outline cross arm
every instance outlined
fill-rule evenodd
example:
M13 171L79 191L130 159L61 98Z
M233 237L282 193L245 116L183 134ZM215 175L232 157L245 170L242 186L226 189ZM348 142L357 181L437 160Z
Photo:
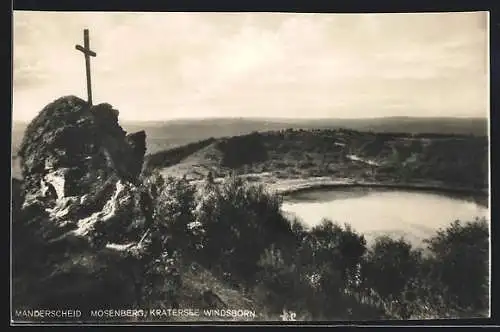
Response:
M80 51L87 55L91 55L90 56L96 57L96 53L90 50L85 48L80 45L75 45L75 48Z

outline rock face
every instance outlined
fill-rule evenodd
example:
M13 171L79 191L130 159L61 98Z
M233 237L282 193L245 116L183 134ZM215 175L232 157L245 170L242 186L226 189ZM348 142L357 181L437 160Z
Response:
M138 131L140 132L133 133L126 136L126 140L128 144L132 147L133 153L131 156L131 158L129 166L129 170L134 178L135 178L141 173L143 165L145 152L146 152L146 135L145 131Z
M46 106L30 124L27 129L19 152L26 196L23 208L28 209L30 205L42 205L51 221L66 230L72 229L74 234L80 236L90 236L91 230L102 222L111 222L117 218L122 219L125 214L131 219L129 224L138 225L138 220L144 220L137 198L139 194L136 184L140 174L146 150L145 135L144 131L127 135L118 122L118 111L108 104L101 104L91 107L82 99L72 96L66 96L58 99ZM118 220L123 227L124 221ZM132 228L127 225L124 230Z
M83 100L74 96L67 96L58 99L44 107L28 126L19 152L23 177L22 190L16 181L16 192L21 191L23 196L17 194L14 203L16 211L13 222L13 246L14 304L19 308L44 305L61 308L67 305L92 306L100 303L107 304L113 296L105 292L113 287L122 290L120 295L128 298L126 289L132 289L125 273L120 273L124 266L125 251L134 249L146 230L145 224L149 217L142 205L141 197L145 195L139 183L146 148L144 131L128 134L118 124L118 111L108 104L101 104L91 107ZM124 299L114 296L119 303Z

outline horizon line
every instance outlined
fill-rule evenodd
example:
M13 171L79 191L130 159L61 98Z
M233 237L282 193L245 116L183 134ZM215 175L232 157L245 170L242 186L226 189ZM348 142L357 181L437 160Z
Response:
M262 120L279 122L280 121L308 121L341 120L345 121L368 120L395 119L464 119L462 120L473 119L489 120L490 116L402 116L396 115L394 116L372 116L351 118L331 117L270 117L248 116L225 116L203 117L178 117L162 119L152 119L148 120L136 119L119 119L119 121L126 122L146 123L159 122L201 121L212 120ZM33 119L29 120L12 119L12 123L28 123L34 120Z

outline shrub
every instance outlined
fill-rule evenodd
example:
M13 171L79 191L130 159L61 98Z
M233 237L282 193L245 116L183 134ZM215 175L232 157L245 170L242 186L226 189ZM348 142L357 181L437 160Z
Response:
M333 269L337 270L340 274L340 278L345 286L349 284L366 250L366 241L363 235L356 234L347 223L344 228L325 218L321 224L312 228L306 236L300 249L300 255L303 260L310 260L310 264L318 268L325 267L326 262Z
M202 240L203 231L196 222L194 212L196 205L195 197L196 189L185 179L177 179L169 177L164 179L157 178L159 182L157 187L153 181L150 188L153 193L155 190L157 195L153 203L153 220L152 229L160 233L162 237L170 237L170 245L178 250L185 255L193 255L202 245ZM158 190L159 185L163 185L162 189Z
M477 314L488 310L489 260L489 231L487 222L484 218L464 223L457 220L445 229L439 230L435 236L425 241L430 252L429 265L430 265L428 277L430 281L437 285L435 288L441 288L446 306L454 308L462 312Z
M371 288L377 292L384 300L400 299L405 287L411 284L416 277L421 257L420 251L413 250L411 244L407 242L402 238L398 240L394 240L387 236L383 236L377 238L373 246L368 253L363 265L363 273L366 280L366 286Z
M363 292L383 305L385 311L389 316L402 319L415 318L436 318L484 316L488 308L488 228L485 219L464 223L456 221L444 230L439 230L436 235L425 241L428 247L427 256L420 250L412 249L411 245L402 239L396 240L386 237L379 237L365 258L362 266Z
M206 241L203 253L206 263L217 265L222 264L224 270L235 273L250 282L257 270L257 263L263 251L272 243L280 243L292 238L289 222L282 216L280 209L281 205L280 197L266 192L262 186L252 185L247 184L241 179L233 176L228 178L220 185L207 182L199 197L199 201L196 210L196 220L203 225L206 231Z
M193 255L196 250L201 237L190 229L189 225L193 223L194 197L195 189L184 179L164 178L157 172L148 172L143 175L140 189L143 195L141 203L147 219L144 229L145 233L140 243L133 251L129 253L124 262L124 271L128 272L135 283L136 302L140 304L160 305L168 307L177 307L181 281L180 271L183 257Z
M159 306L174 308L178 307L178 300L182 283L181 269L182 259L179 252L171 248L166 242L161 233L157 231L151 231L143 241L141 246L130 252L128 252L122 263L122 271L133 281L134 285L135 300L133 304L140 305Z
M296 270L294 265L289 261L286 262L281 250L272 245L270 248L265 249L258 262L258 266L260 270L257 275L258 284L265 287L267 296L265 300L274 312L280 312L285 306L294 309L298 309L293 307L293 303L297 298L300 281L299 274Z
M221 162L222 166L233 168L239 167L245 164L251 164L267 160L267 150L263 142L262 134L254 132L248 135L238 136L219 141L217 147L223 154Z

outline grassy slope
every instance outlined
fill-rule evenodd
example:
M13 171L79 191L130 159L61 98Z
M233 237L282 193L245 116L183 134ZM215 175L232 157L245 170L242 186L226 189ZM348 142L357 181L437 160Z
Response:
M194 263L185 265L182 272L182 280L183 284L180 292L181 296L179 304L181 308L203 309L204 307L213 309L213 307L206 305L200 295L205 291L209 290L216 294L226 305L226 309L247 310L254 311L258 317L249 320L262 320L269 317L263 316L264 312L260 303L246 295L240 290L236 289L216 276L206 269L197 264ZM224 319L222 318L216 319L202 316L191 318L195 321L232 320L231 318ZM190 319L182 318L183 322ZM237 320L246 320L245 318Z
M266 183L281 191L328 184L348 184L353 182L380 183L395 185L412 183L421 186L458 188L483 190L487 188L487 138L453 135L427 135L415 137L404 134L377 134L347 130L339 131L326 130L306 131L264 132L261 137L268 155L266 160L231 168L221 166L221 152L217 147L218 141L203 147L173 164L165 153L167 167L162 167L161 163L154 165L161 169L162 174L173 176L186 176L190 179L203 179L210 170L216 177L222 177L233 171L250 179ZM365 162L349 159L349 155L355 155L359 158L377 163L378 167L372 167ZM249 149L242 147L240 153L248 153Z

